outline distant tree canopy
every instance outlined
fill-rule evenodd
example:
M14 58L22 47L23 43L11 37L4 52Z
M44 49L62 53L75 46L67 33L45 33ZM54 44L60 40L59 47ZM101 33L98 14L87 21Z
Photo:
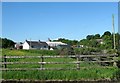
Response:
M5 48L13 48L15 43L13 43L15 42L11 40L6 38L0 38L1 42L0 40L0 44L1 46L0 47Z
M112 34L108 31L104 32L104 34L102 36L102 37L107 36L111 36Z
M91 35L87 35L86 38L87 39L84 39L80 40L79 44L89 47L95 47L96 49L96 47L100 49L113 49L113 34L108 31L104 32L104 33L101 37L100 34ZM120 34L118 33L116 33L115 36L116 42L115 40L116 46L116 48L120 48L119 42L120 38ZM102 44L100 43L99 42L100 39L103 43ZM98 41L97 42L97 40L98 40Z
M49 41L60 41L64 43L68 43L67 44L72 46L75 47L73 46L78 46L82 45L87 48L95 48L104 50L105 49L113 49L114 45L113 47L113 34L111 32L107 31L105 32L104 32L102 36L99 34L92 35L94 34L90 35L88 35L87 34L86 39L83 39L79 41L77 40L71 40L63 38L59 38L58 40L50 40L49 38ZM11 40L6 38L0 38L0 47L5 48L10 48L14 47L14 43L15 45L14 41ZM118 33L116 33L115 36L116 39L114 40L116 40L115 45L116 43L116 48L120 48L120 44L119 46L120 40L120 34ZM102 42L102 43L99 42L103 41Z
M101 39L100 34L96 34L94 35L90 35L86 36L87 41L88 40L95 39L100 39L100 37Z
M83 45L85 47L90 47L91 49L91 47L95 48L104 49L113 49L114 48L113 43L113 34L111 32L107 31L105 32L104 32L102 36L99 34L92 35L94 34L90 35L88 35L87 34L86 39L83 39L79 41L77 40L71 40L63 38L59 38L58 40L52 40L55 41L60 41L64 43L66 43L72 46L75 45L75 46L79 45ZM116 42L115 41L116 45L116 48L120 48L120 45L118 45L120 37L120 34L118 33L115 34Z
M100 34L95 34L94 38L96 39L100 39Z
M89 35L85 38L88 40L94 39L94 35Z

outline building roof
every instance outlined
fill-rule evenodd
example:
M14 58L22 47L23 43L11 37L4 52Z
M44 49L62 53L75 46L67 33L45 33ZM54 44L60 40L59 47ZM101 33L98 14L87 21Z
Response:
M97 42L103 42L103 39L96 39Z
M68 45L66 43L58 42L46 42L49 46L53 46L64 45Z
M40 41L30 41L26 40L27 43L32 46L44 46L49 45L45 42L43 42L39 40Z

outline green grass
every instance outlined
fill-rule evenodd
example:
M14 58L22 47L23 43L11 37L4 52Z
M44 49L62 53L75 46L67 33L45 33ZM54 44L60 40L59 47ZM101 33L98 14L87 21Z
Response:
M35 70L29 71L31 70L27 71L3 71L2 74L3 79L25 79L42 80L89 80L106 79L111 79L113 78L113 74L118 70L116 67L108 68L102 68L99 64L95 63L83 62L81 64L80 62L80 67L86 67L85 69L81 68L80 70L63 70L59 71L55 70L39 71ZM4 49L3 48L2 53L3 51L2 56L4 55L11 56L32 56L49 55L57 55L57 52L55 51L36 50L14 50ZM47 68L76 68L76 64L45 64L44 67ZM30 64L32 65L26 64L14 64L12 65L7 65L8 68L40 68L41 65L39 64ZM76 61L76 59L70 58L47 58L43 60L46 62L72 62ZM8 62L39 62L42 60L39 58L26 58L22 59L7 59ZM96 67L99 66L100 68Z
M2 49L2 55L7 55L16 56L14 55L20 56L25 55L23 56L29 55L30 56L34 56L47 55L57 55L58 54L57 51L52 50L54 51L50 50L14 50L6 49Z
M3 74L4 72L3 77L5 79L31 79L36 80L34 79L39 80L94 80L101 79L105 79L109 78L108 79L112 78L113 71L114 73L117 69L114 68L110 69L95 68L97 69L90 68L92 69L83 69L76 71L78 70L74 70L60 71L54 71L56 70L52 71L14 71L14 74L13 71L9 71L5 72L4 70Z

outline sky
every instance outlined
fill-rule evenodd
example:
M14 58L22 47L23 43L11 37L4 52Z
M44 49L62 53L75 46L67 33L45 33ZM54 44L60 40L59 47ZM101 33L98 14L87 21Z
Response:
M74 40L80 40L86 38L87 35L93 35L98 33L98 34L102 35L105 31L109 31L112 32L112 14L114 14L115 19L115 31L118 32L118 3L116 2L3 2L2 5L2 36L3 38L7 38L13 40L17 42L21 41L30 40L38 40L47 41L48 38L52 39L64 38Z

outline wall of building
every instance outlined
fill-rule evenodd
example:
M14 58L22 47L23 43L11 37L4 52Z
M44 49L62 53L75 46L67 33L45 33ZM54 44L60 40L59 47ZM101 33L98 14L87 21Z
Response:
M30 49L30 47L28 43L26 41L23 45L23 49Z

